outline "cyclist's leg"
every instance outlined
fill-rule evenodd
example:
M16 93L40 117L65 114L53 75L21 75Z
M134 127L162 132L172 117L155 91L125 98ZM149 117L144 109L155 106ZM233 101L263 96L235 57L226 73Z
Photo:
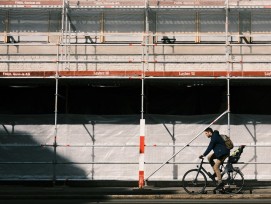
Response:
M213 167L215 174L216 172L217 180L219 181L223 180L221 178L221 174L219 168L222 163L222 161L218 159L217 159Z
M213 167L214 169L215 174L216 172L217 178L217 183L218 185L222 185L222 178L221 173L219 168L220 166L224 161L227 157L229 155L225 155L217 159Z
M216 174L214 170L214 166L215 164L214 159L217 159L214 153L210 153L212 154L209 154L207 158L214 172L212 176L214 180L216 176Z
M207 158L211 166L213 167L215 163L214 160L215 158L216 160L216 157L214 153L210 153L212 154L209 154Z

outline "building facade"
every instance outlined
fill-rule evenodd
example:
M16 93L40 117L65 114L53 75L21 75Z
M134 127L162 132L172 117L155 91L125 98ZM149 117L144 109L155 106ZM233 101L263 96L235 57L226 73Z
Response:
M0 107L2 144L1 151L8 156L2 160L0 166L1 179L80 179L101 180L112 179L129 180L145 179L169 158L194 137L199 135L205 127L211 125L233 136L238 146L244 140L250 152L246 157L244 168L248 179L271 179L265 171L270 164L264 152L271 147L268 132L271 110L270 80L271 74L271 0L265 0L137 0L133 1L127 0L43 0L21 1L0 0L0 88L2 92ZM154 179L178 180L190 165L195 166L197 155L184 153L186 160L177 154L173 159L172 165L165 167ZM198 155L205 148L208 142L201 138L194 146ZM226 117L221 122L215 123L220 114ZM19 152L27 156L20 158L12 152ZM107 172L105 166L114 167L114 171ZM156 156L162 149L166 153L157 158ZM19 165L23 173L15 169Z

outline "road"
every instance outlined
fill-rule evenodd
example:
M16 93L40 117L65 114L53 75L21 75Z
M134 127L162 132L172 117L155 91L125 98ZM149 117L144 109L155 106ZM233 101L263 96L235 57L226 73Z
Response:
M254 186L254 188L247 188L240 194L214 194L211 188L206 194L192 195L188 194L180 187L160 187L150 186L140 189L133 187L106 187L74 186L63 186L27 185L19 184L17 185L0 185L0 204L20 204L24 203L31 204L94 204L92 203L101 204L166 204L189 203L213 203L217 204L230 203L236 203L240 204L245 203L271 203L271 186Z
M231 203L231 204L235 203L242 204L259 203L257 204L267 203L271 203L271 199L205 199L207 200L199 199L146 199L116 199L104 200L76 199L71 199L67 200L65 199L61 200L57 199L53 200L49 199L38 200L34 199L33 200L29 199L26 200L24 199L20 200L0 200L0 204L21 204L25 203L30 204L91 204L95 203L100 204L182 204L186 203L189 204L208 203L213 204L211 203L218 204L216 203L222 204Z

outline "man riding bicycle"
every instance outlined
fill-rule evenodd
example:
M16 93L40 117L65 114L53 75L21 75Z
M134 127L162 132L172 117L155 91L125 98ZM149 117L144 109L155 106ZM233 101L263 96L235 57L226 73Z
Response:
M213 131L213 129L209 127L210 128L208 128L204 130L204 134L209 138L211 139L211 140L206 150L203 154L199 156L200 159L208 155L208 160L214 171L213 177L217 176L217 189L223 188L221 173L219 169L220 166L229 155L230 154L230 150L227 148L223 139L220 135L218 131L216 130ZM213 154L212 152L209 156L208 154L213 150ZM214 160L214 159L216 159L215 163Z

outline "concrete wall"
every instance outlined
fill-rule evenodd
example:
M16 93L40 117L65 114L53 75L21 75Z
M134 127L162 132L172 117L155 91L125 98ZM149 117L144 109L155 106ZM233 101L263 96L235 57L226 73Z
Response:
M57 56L57 52L61 53L61 49L65 53L65 47L51 46L19 46L11 44L7 46L0 46L1 53L0 60L3 60L0 64L0 71L53 71L57 68L56 59L71 61L71 63L61 63L60 70L90 70L94 71L101 70L140 70L142 66L142 46L105 46L101 45L97 46L86 45L74 46L70 46L67 52L67 56ZM209 45L203 46L180 46L164 45L151 48L149 54L149 71L157 71L162 70L166 71L211 70L226 70L225 59L225 45L213 46ZM270 70L270 56L271 46L258 46L249 47L247 46L233 46L231 58L233 70L242 70L246 71L251 70Z

